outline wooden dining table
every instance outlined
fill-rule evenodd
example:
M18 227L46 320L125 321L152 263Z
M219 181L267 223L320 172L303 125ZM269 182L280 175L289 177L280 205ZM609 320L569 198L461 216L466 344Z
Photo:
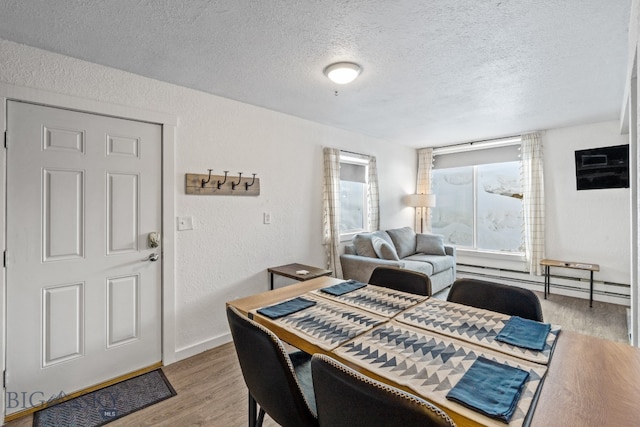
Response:
M558 337L533 409L533 415L528 420L530 426L536 427L565 426L640 426L640 349L621 343L614 342L562 329ZM343 280L329 277L315 279L231 301L227 303L271 330L282 340L310 354L320 353L326 354L375 379L416 394L413 390L376 373L349 359L341 356L339 351L318 344L297 334L266 317L254 314L256 309L285 301L316 290L343 282ZM448 408L444 408L458 426L477 426L485 424L460 413L454 413ZM420 395L426 400L430 401L430 395Z

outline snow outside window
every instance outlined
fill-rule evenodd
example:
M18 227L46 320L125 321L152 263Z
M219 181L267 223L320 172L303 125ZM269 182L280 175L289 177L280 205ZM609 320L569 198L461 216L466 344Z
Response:
M368 167L368 161L355 157L351 158L341 154L340 169L340 232L341 236L349 236L361 232L366 231L367 227L368 203L368 189L367 185Z
M524 252L523 230L522 187L520 171L520 161L505 162L435 169L432 172L432 192L436 194L437 206L432 211L432 233L443 235L446 243L462 248L483 251L520 254Z

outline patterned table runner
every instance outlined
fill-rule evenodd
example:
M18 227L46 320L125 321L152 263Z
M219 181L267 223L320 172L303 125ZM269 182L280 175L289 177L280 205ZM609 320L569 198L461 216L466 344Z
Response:
M338 356L387 379L410 388L414 393L427 399L446 410L455 412L483 425L492 426L506 426L502 422L489 418L462 405L446 399L446 395L460 379L479 356L529 371L529 376L509 426L514 427L528 424L533 413L536 398L547 370L546 366L519 359L425 330L412 327L392 320L367 332L333 351Z
M552 325L551 330L547 337L544 349L540 351L523 348L495 340L495 338L511 316L464 305L432 298L396 316L397 321L452 337L537 363L548 364L554 347L561 329L560 326Z
M349 306L343 305L327 299L321 298L311 293L300 295L305 299L316 301L316 305L277 319L263 318L283 328L309 342L326 350L330 351L358 335L367 331L387 320L386 318ZM256 310L251 310L254 315L260 316Z
M394 290L387 288L372 285L368 285L364 287L345 294L340 296L336 296L323 292L319 289L310 293L335 301L362 309L375 314L390 318L422 301L426 300L429 297Z

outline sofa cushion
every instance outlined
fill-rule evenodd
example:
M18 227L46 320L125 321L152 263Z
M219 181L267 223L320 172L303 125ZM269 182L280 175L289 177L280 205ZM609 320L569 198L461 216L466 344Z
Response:
M416 253L416 233L409 227L404 227L402 228L386 230L391 239L396 249L397 254L400 258L404 258L408 256L412 255Z
M451 256L430 255L424 254L416 254L405 258L405 261L420 262L429 264L433 266L433 275L451 268L454 267L455 262L455 258Z
M433 267L430 263L426 262L418 261L408 259L404 259L400 262L404 262L403 268L423 273L430 277L434 274Z
M444 237L440 235L428 234L417 234L416 239L416 252L421 253L433 255L446 255L444 244Z
M391 244L393 244L393 242L388 234L384 231L374 231L376 232L357 234L353 239L353 244L357 255L374 258L378 258L378 257L373 247L372 240L373 236L378 237L386 241Z
M378 258L389 260L400 260L393 245L385 240L377 236L373 236L371 240L374 250Z

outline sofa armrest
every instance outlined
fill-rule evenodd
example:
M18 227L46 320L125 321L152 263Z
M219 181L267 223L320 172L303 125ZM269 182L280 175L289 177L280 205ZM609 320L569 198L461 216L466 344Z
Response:
M453 275L454 281L456 277L457 259L457 252L455 247L445 245L445 253L450 256L454 257L453 270Z
M449 255L454 257L455 259L456 255L456 248L452 246L448 246L446 245L444 246L446 255Z
M366 283L369 281L371 274L376 267L381 266L390 266L403 268L405 263L401 260L400 261L392 260L387 260L356 255L346 254L341 254L340 259L344 279L351 279Z

